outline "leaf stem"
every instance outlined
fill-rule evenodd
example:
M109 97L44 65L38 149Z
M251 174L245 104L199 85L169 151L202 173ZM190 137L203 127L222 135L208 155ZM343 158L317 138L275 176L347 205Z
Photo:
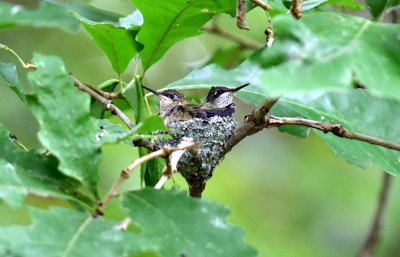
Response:
M89 224L93 219L92 215L90 215L80 226L69 242L67 246L62 255L62 257L66 257L69 256L69 255L77 240L84 230Z
M19 55L13 50L7 46L3 44L0 43L0 49L3 49L7 51L11 54L20 62L24 69L32 69L36 70L37 68L37 66L29 63L25 63Z

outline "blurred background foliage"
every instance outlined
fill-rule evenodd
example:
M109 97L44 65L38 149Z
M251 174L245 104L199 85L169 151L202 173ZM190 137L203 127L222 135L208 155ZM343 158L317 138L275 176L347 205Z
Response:
M347 163L333 154L317 135L313 134L305 140L279 132L275 129L269 129L247 138L236 147L217 168L204 193L204 197L229 206L233 210L229 221L247 230L245 241L257 248L261 256L353 256L361 245L375 210L382 175L382 171L374 165L367 169L362 169ZM89 35L81 26L75 34L58 29L18 27L0 30L0 42L11 47L25 60L31 60L33 52L58 55L63 59L68 70L82 81L95 85L109 79L117 77L105 55L91 40ZM148 86L157 89L183 77L193 69L211 62L223 63L227 53L238 47L235 43L213 35L203 35L185 40L172 47L162 59L147 72L143 82ZM6 85L0 85L0 121L29 148L40 148L37 138L38 124L32 114L13 92ZM400 256L400 247L398 243L400 228L398 221L400 212L400 199L396 197L400 185L398 180L394 179L377 256ZM138 152L124 145L105 145L101 168L101 193L108 189L123 168L136 158ZM265 40L264 30L267 22L264 12L257 8L248 13L247 20L250 31L241 31L235 27L235 20L226 15L218 15L218 24L225 30L242 36L261 45ZM136 10L129 0L94 0L86 3L126 16ZM23 211L15 210L1 201L0 208L0 220L2 224L18 223L29 224L29 216ZM31 196L28 201L37 206L62 205L67 203ZM239 102L236 117L239 122L255 107ZM138 170L124 189L139 188L140 177ZM17 65L19 77L26 91L30 91L24 70ZM129 82L136 65L132 62L121 78ZM0 59L5 63L16 61L6 51L0 51ZM242 50L229 66L233 66L251 53ZM23 4L33 8L37 5L38 1L26 0L22 1L7 1L16 4ZM184 91L188 95L204 97L204 91ZM111 218L123 218L122 212L108 213ZM178 173L177 178L181 188L186 189L185 183ZM132 111L127 110L128 115L133 118Z

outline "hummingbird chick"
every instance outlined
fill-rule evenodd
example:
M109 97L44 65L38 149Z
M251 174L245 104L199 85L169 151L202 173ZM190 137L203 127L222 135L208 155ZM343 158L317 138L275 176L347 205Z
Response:
M218 87L212 87L207 96L204 104L209 105L212 107L217 108L223 108L233 104L233 96L236 92L245 87L249 85L251 83L248 83L236 88ZM234 105L233 108L235 107Z
M231 116L234 111L234 105L228 105L221 108L210 108L200 104L189 103L183 94L175 90L169 89L160 91L156 91L144 86L141 86L144 88L158 96L160 100L159 104L160 116L163 118L165 126L169 124L176 121L185 121L190 120L195 118L199 118L205 120L214 116Z

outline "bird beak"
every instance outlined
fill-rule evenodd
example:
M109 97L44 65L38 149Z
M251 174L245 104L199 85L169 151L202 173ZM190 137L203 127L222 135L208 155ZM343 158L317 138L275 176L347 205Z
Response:
M146 89L152 93L158 96L160 93L154 90L142 85L143 88Z
M251 83L247 83L239 87L232 89L232 92L236 92L245 87L249 85Z

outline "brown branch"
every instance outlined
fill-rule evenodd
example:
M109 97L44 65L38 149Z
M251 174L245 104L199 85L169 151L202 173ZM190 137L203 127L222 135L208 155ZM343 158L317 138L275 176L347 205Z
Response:
M304 1L305 0L292 0L292 2L290 10L291 14L297 19L300 19L302 17L301 8Z
M266 3L261 0L252 0L250 1L257 5L261 7L265 10L267 11L271 9L271 7Z
M274 99L267 99L262 106L254 110L252 114L248 116L246 116L244 124L235 130L226 142L225 152L224 150L220 156L221 158L243 139L248 136L258 132L264 128L277 127L284 125L295 125L308 127L320 130L326 133L330 132L339 137L358 140L390 149L400 151L400 144L388 141L359 133L349 131L340 124L328 122L311 120L299 117L278 117L268 114L270 108L274 105L278 98Z
M265 123L268 119L268 115L267 115L269 111L272 107L280 98L273 98L271 99L266 99L262 105L259 108L255 109L251 115L245 117L245 123L234 131L227 141L226 140L225 151L221 152L220 158L221 158L243 139L248 136L258 132L264 128L265 128Z
M203 26L202 31L214 34L229 40L236 42L240 44L242 48L244 48L252 50L258 50L264 46L260 45L259 45L250 41L246 40L241 37L222 30L217 26L215 25L210 26L212 27L204 27Z
M247 26L246 21L246 14L245 16L246 8L246 0L238 0L237 2L236 17L236 21L237 27L241 29L250 30Z
M103 105L105 110L111 110L111 113L117 116L126 124L129 129L133 129L135 127L134 126L130 119L117 107L112 103L112 101L103 96L99 91L99 90L104 93L107 93L101 90L96 88L97 87L90 86L80 81L74 76L71 73L70 76L73 80L75 85L78 89L87 93L102 104ZM144 147L150 151L154 151L155 150L153 145L147 140L143 139L135 139L131 142L133 142L134 146L139 146Z
M379 236L384 215L387 204L389 191L390 187L390 183L392 178L390 174L383 172L383 177L380 191L380 195L377 207L373 221L369 230L368 234L357 255L359 257L373 257L375 249L379 239Z
M274 37L273 28L271 24L264 32L266 36L266 42L265 46L267 47L271 47L274 41Z
M102 90L95 86L94 86L84 83L85 85L100 95L107 99L120 99L122 98L122 94L120 93L112 93L106 92Z
M71 73L70 76L73 80L75 85L78 89L87 93L102 104L104 106L105 110L111 110L111 113L117 116L126 124L129 129L131 129L135 126L133 124L127 116L117 107L113 104L111 100L105 98L95 91L90 87L80 81L74 76Z
M399 144L374 137L366 135L360 133L352 132L345 128L340 124L328 122L310 120L299 117L275 117L271 115L268 124L266 124L266 127L278 127L282 125L298 125L317 129L322 131L326 133L330 132L339 137L358 140L390 149L400 151L400 144Z
M143 163L157 157L164 157L169 155L175 151L179 150L183 150L194 146L192 145L194 144L182 147L173 147L165 146L161 148L161 149L143 156L139 158L134 161L125 169L121 172L120 176L111 188L98 205L96 212L99 215L103 215L106 207L112 198L116 196L119 189L125 180L129 178L130 174L132 173L134 169Z

